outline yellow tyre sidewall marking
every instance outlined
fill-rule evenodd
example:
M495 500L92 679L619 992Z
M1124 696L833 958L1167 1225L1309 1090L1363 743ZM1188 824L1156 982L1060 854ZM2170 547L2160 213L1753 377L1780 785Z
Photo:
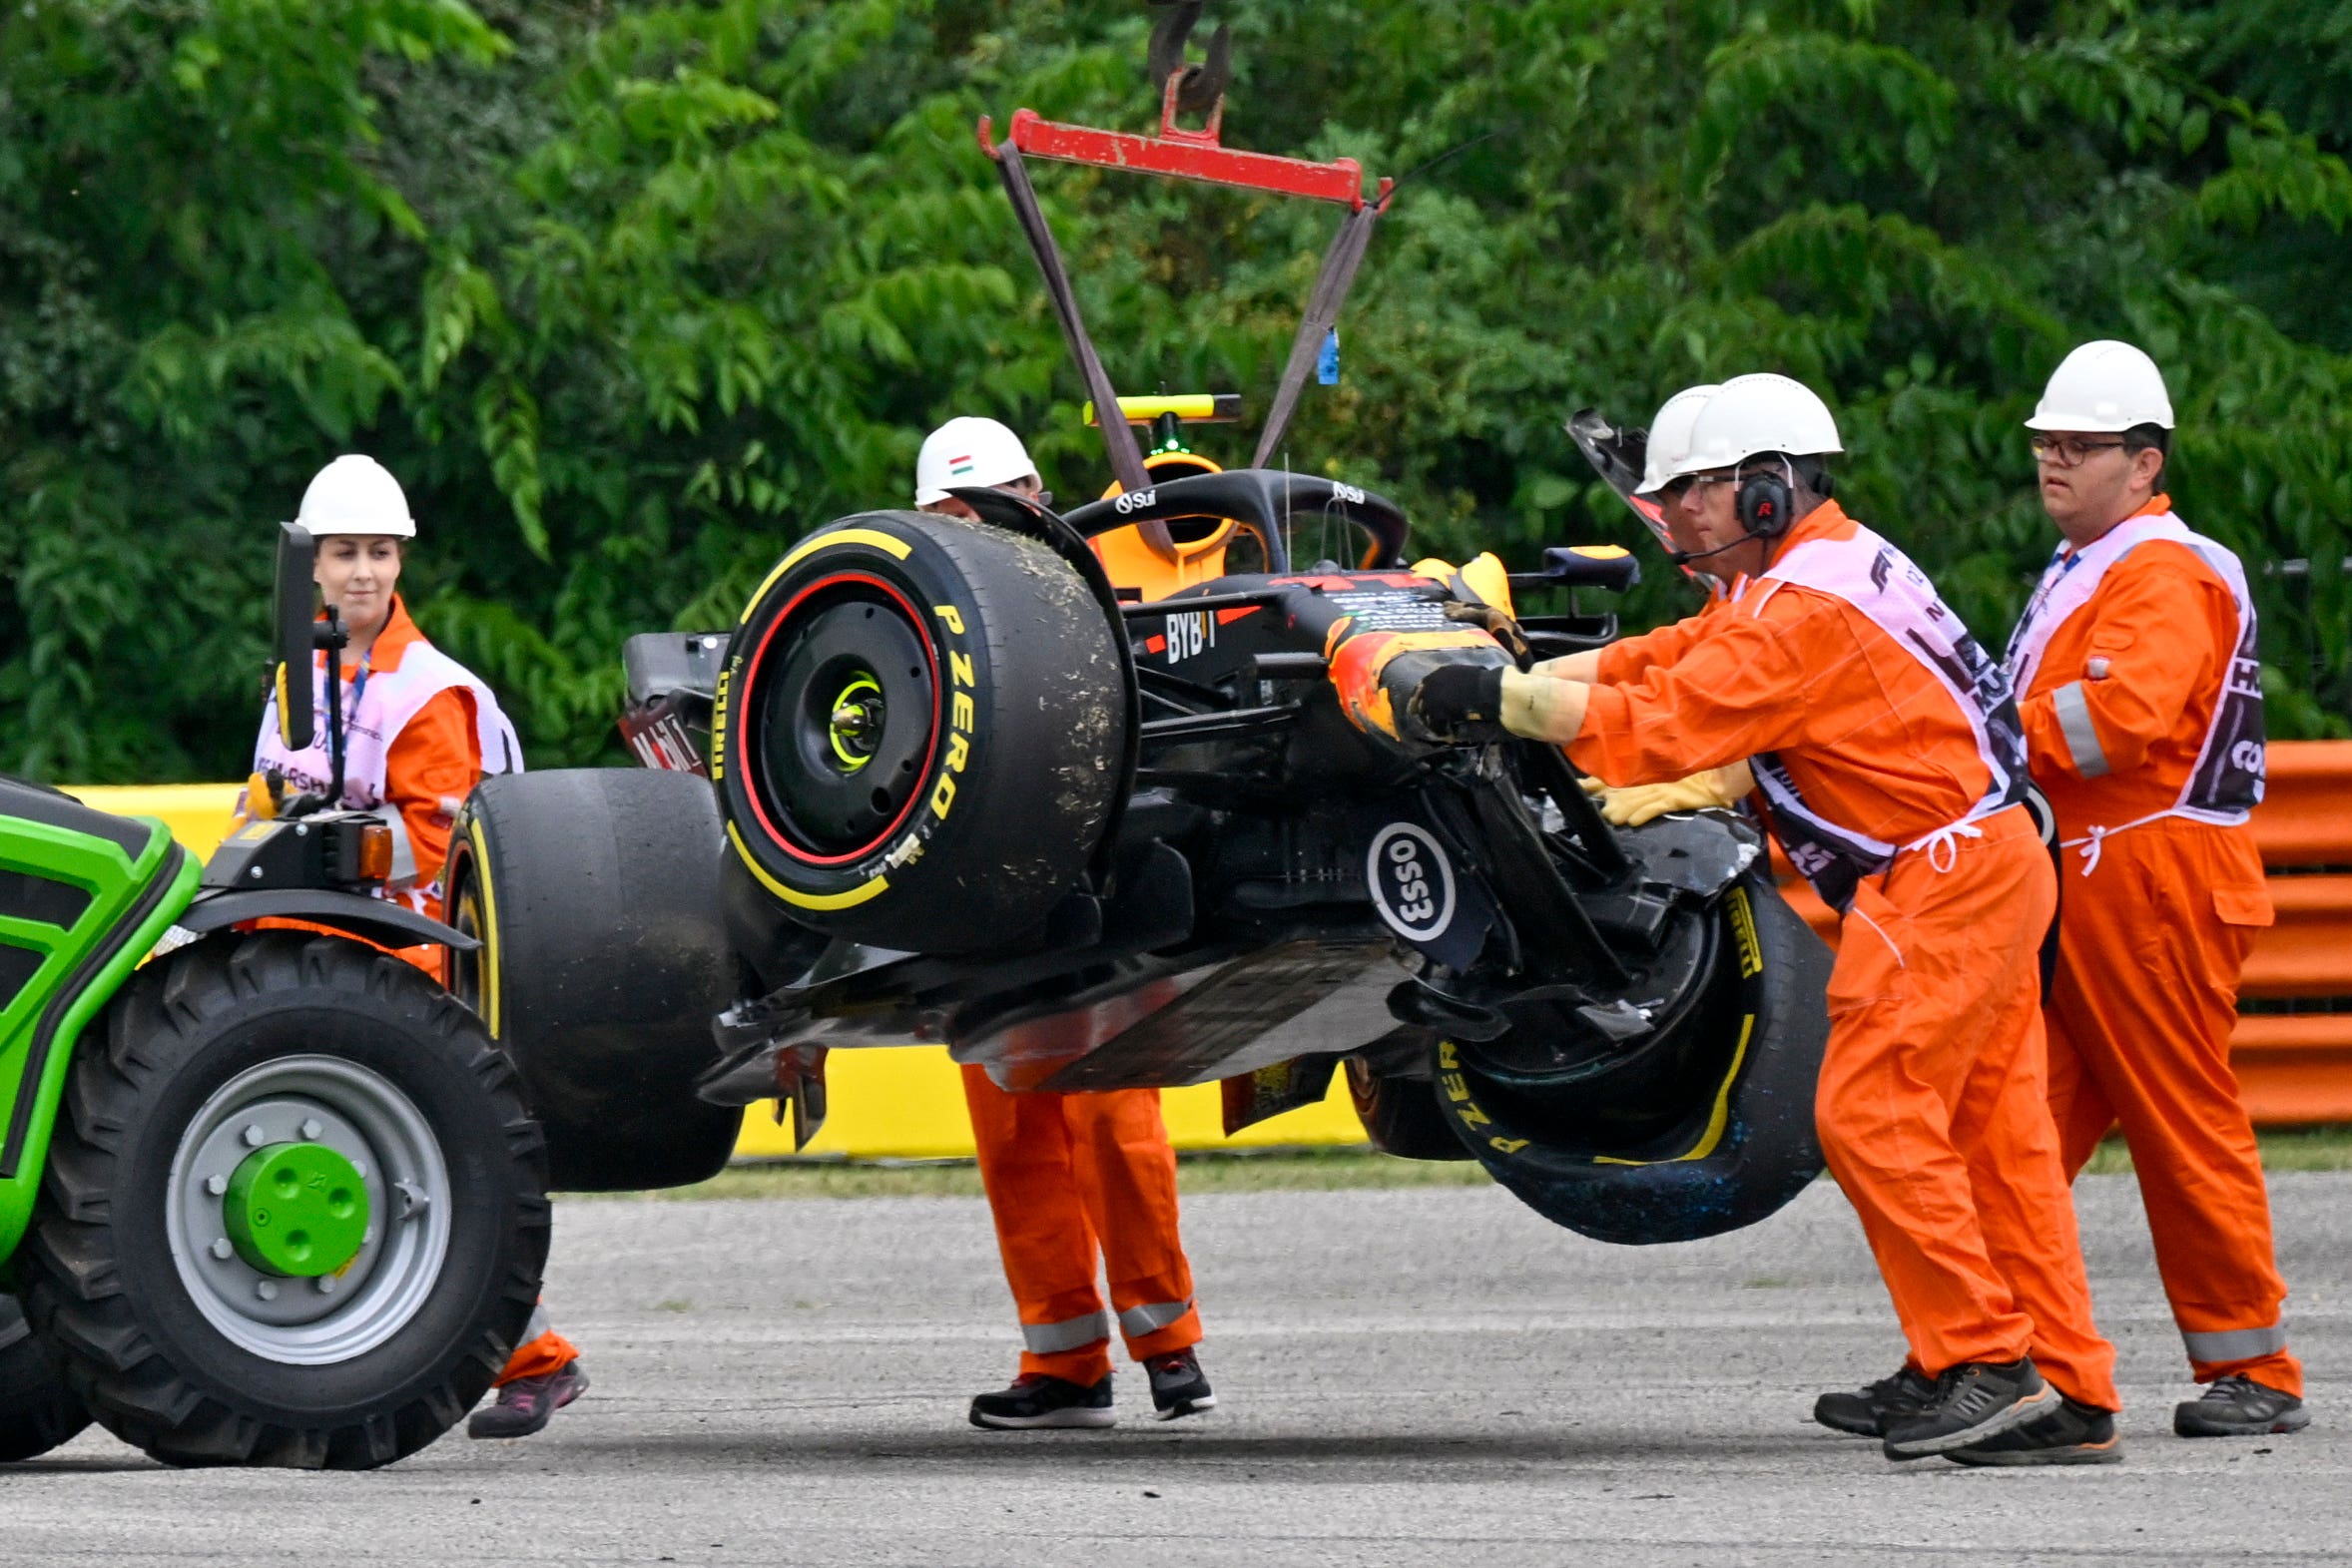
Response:
M473 853L473 876L480 911L479 928L475 934L481 943L478 960L484 1021L493 1040L501 1038L501 1019L498 948L494 898L487 852L480 819L477 815L468 823L466 836Z
M837 910L862 904L885 890L888 885L886 875L879 874L858 886L837 894L811 894L789 887L769 873L754 857L733 822L728 822L725 830L739 857L756 878L774 895L798 907L820 910Z
M738 625L746 624L776 582L801 561L821 550L839 545L862 544L878 549L903 562L911 553L911 545L889 534L866 528L848 528L836 530L813 537L795 548L780 561L750 598Z

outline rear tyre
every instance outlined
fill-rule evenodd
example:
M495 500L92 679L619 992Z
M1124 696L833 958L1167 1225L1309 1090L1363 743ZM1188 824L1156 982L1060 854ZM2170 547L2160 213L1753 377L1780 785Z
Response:
M481 1016L520 1074L526 1099L547 1133L552 1185L574 1191L634 1190L689 1185L715 1174L731 1157L743 1113L697 1099L693 1080L718 1059L711 1021L738 997L720 887L721 826L712 785L698 776L633 768L542 772L486 778L469 798L454 829L446 882L451 923L484 944L473 953L450 952L449 988Z
M1707 1033L1682 1059L1713 1062L1677 1119L1622 1118L1596 1090L1591 1105L1579 1108L1557 1096L1535 1098L1478 1071L1472 1047L1440 1043L1438 1099L1449 1121L1497 1182L1552 1222L1600 1241L1636 1245L1695 1240L1741 1228L1769 1216L1801 1192L1824 1167L1814 1129L1815 1092L1829 1026L1824 998L1831 955L1766 878L1752 872L1733 884L1716 906L1726 939L1717 944L1717 972L1707 1004L1686 1015L1681 1028Z
M91 1424L91 1416L70 1385L63 1364L46 1343L32 1331L15 1297L0 1294L0 1462L24 1460L45 1453L67 1442Z
M1078 886L1111 816L1126 755L1128 703L1115 628L1083 579L1045 543L981 524L919 513L878 512L849 518L797 544L761 588L732 643L711 742L728 836L744 862L792 921L830 936L911 951L957 955L1013 945Z
M76 1053L29 1243L19 1255L28 1313L97 1421L166 1463L366 1469L423 1448L465 1415L520 1340L537 1298L549 1239L542 1142L517 1093L513 1073L472 1014L414 967L352 940L274 933L203 940L147 967L108 1005L104 1041Z
M1369 1141L1378 1152L1400 1158L1435 1161L1465 1161L1474 1158L1438 1100L1435 1082L1428 1079L1376 1076L1360 1056L1346 1060L1347 1079L1355 1109Z

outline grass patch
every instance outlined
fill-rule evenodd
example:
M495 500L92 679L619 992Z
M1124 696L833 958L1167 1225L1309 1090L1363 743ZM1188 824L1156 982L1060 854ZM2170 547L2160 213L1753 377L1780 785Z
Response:
M1179 1156L1179 1189L1184 1195L1395 1188L1485 1186L1489 1180L1474 1162L1431 1162L1396 1159L1358 1148L1188 1152ZM639 1193L574 1195L589 1198L647 1201L683 1201L709 1199L851 1199L881 1197L980 1197L983 1190L972 1160L853 1162L839 1158L741 1164L695 1186ZM2259 1135L2265 1168L2270 1172L2352 1171L2352 1127L2265 1132ZM2085 1169L2092 1175L2128 1174L2133 1169L2127 1149L2118 1137L2104 1142Z
M2272 1173L2352 1170L2352 1127L2323 1127L2302 1129L2261 1131L2256 1134L2265 1170ZM2110 1137L2094 1154L2085 1169L2088 1174L2126 1174L2134 1170L2129 1153L2120 1137Z

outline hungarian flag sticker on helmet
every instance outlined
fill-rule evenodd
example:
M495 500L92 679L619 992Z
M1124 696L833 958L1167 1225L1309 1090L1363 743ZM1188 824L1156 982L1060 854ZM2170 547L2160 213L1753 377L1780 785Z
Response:
M971 454L949 457L949 476L959 476L971 472L974 466L974 459Z

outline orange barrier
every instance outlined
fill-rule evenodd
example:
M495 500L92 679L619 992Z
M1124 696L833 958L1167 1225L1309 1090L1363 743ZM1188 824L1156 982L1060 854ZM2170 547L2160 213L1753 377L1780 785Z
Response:
M2266 797L2251 816L2278 922L2260 933L2242 974L2240 1020L2232 1038L2232 1059L2249 1112L2260 1127L2352 1122L2352 742L2275 743L2268 749ZM1774 849L1774 865L1790 905L1834 947L1837 919ZM2282 1002L2308 1010L2269 1010Z

